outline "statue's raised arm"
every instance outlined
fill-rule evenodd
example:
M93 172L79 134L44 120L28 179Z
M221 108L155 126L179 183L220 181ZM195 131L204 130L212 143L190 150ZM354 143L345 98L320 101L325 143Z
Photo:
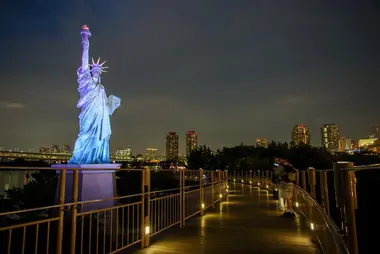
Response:
M82 46L83 50L82 55L82 70L84 71L88 69L89 67L89 38L91 35L91 33L87 25L83 25L82 28L81 34L82 38Z

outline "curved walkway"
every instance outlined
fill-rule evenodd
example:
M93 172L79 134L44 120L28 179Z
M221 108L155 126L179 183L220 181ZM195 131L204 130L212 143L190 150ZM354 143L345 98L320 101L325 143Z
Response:
M179 254L216 253L220 254L227 253L290 253L294 254L301 253L321 253L317 245L311 242L307 226L302 217L297 215L297 218L287 218L281 217L281 212L276 211L276 203L273 199L272 195L263 190L239 184L230 184L230 189L228 200L220 204L215 204L215 209L211 209L206 212L205 216L190 219L182 229L176 228L160 234L156 237L151 239L151 247L134 252L134 253L145 254L161 254L168 253Z

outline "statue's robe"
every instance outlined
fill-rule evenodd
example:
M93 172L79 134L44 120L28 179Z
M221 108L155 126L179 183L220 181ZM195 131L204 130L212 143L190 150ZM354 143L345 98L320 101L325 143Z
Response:
M109 163L109 141L111 133L110 116L108 101L104 87L99 83L95 83L91 76L90 69L83 71L81 66L77 72L79 85L78 90L80 94L80 98L77 105L81 110L79 117L80 124L80 131L76 141L72 157L68 163L71 164L104 164Z

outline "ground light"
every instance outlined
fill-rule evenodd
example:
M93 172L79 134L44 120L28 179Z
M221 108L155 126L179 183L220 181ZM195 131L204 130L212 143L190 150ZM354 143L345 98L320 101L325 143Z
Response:
M147 226L145 228L145 235L149 235L150 233L150 228L151 227Z

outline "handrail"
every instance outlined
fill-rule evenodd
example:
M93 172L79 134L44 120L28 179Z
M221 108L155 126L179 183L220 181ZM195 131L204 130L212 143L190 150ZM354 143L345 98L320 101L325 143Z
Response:
M155 171L148 168L138 169L120 169L129 173L137 172L141 173L141 191L135 194L120 196L107 197L89 200L79 200L79 175L83 168L75 169L43 168L35 167L13 167L5 166L0 169L28 171L50 170L59 171L58 191L56 196L60 200L54 205L0 213L1 222L0 229L1 235L7 243L0 248L0 253L24 252L25 249L34 248L34 253L40 253L40 249L44 252L61 254L66 253L92 253L91 248L99 248L108 253L115 253L136 244L140 243L142 247L148 247L150 237L176 225L184 226L186 221L197 214L204 215L206 208L213 207L218 202L223 202L227 194L227 171L186 170L182 169L174 170L159 170L170 174L176 173L172 180L177 181L179 187L174 188L150 191L151 185L150 178L155 176ZM87 169L89 170L114 173L114 169ZM28 212L35 216L38 211L37 217L33 217L33 221L28 221ZM125 203L110 203L110 201L125 200ZM71 227L64 226L68 221L71 216ZM203 178L204 174L211 176L206 182ZM13 219L16 214L20 220L8 221ZM109 202L104 205L92 205L103 202ZM72 193L68 187L67 183L72 185ZM66 246L62 244L66 240L70 243ZM35 241L30 241L30 236L35 237ZM66 179L69 172L70 172L70 181ZM188 178L197 183L187 182ZM23 241L19 245L20 235ZM45 210L51 211L46 215ZM52 241L53 236L57 241ZM70 251L64 249L70 247Z
M338 232L338 228L334 222L332 220L325 212L320 204L306 191L300 187L294 184L294 188L301 193L309 198L313 204L313 206L317 208L318 212L322 215L326 227L329 231L333 237L335 243L338 248L339 252L339 254L350 254L350 253L343 240L340 233Z

